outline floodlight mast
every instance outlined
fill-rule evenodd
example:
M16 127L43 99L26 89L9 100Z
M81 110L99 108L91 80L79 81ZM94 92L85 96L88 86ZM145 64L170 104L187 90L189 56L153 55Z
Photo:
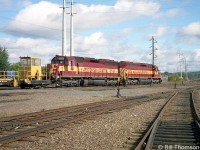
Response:
M60 8L63 8L63 12L62 27L62 56L66 55L66 8L65 4L66 6L66 2L67 1L63 0L63 7Z
M73 17L75 13L73 11L73 7L74 3L73 0L71 0L70 6L71 4L70 14L69 12L70 16L70 56L73 56L74 54L74 25L73 20L74 22Z

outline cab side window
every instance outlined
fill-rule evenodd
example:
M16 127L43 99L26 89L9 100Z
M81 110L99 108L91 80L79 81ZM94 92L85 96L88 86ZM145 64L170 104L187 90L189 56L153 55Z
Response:
M71 59L70 64L72 66L74 66L74 63Z

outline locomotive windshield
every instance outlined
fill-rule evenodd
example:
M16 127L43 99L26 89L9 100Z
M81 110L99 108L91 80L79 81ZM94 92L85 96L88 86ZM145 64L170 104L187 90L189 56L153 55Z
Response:
M21 56L20 61L23 67L24 66L41 66L41 59L39 58L23 57L22 58Z
M33 58L32 61L32 65L35 66L41 66L41 59L37 58Z
M21 58L21 62L22 66L30 66L30 58Z
M64 61L64 57L55 57L52 61L53 64L64 64L65 60Z

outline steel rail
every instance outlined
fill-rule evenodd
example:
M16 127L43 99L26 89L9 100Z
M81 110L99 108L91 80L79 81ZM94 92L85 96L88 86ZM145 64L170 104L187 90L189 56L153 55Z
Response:
M179 92L175 93L172 97L172 98L169 99L161 109L161 111L160 111L158 116L156 118L154 122L146 133L140 141L135 149L135 150L139 150L143 149L144 146L146 146L146 142L148 137L149 137L150 134L153 129L153 127L155 131L155 126L157 126L158 121L160 117L164 112L166 109L166 108L171 102L172 101L174 100L178 93Z
M93 108L94 107L101 107L106 105L111 105L114 103L119 103L124 101L124 99L119 99L117 100L110 101L98 102L94 103L86 104L75 106L67 107L58 109L50 110L42 112L31 113L27 114L14 116L12 117L4 118L0 119L0 131L5 130L14 129L15 127L19 127L41 122L50 120L62 118L64 116L73 116L73 114L78 112L79 111L85 111ZM133 98L135 102L141 99L141 97L135 97ZM158 95L162 94L162 96L164 95L168 95L168 92L164 93L166 94L160 93L158 93ZM143 99L148 99L148 96L144 96ZM155 99L155 96L154 97Z
M30 113L19 115L7 117L0 118L0 122L8 122L13 120L22 119L27 117L38 116L38 117L41 116L54 113L62 112L63 110L68 111L79 109L85 107L85 108L96 105L103 104L112 103L118 101L123 101L123 99L115 99L117 100L98 102L86 104L83 104L79 105L71 106L55 109L48 110L39 112Z
M200 112L197 111L197 107L196 107L194 99L194 95L196 91L195 89L192 93L192 100L193 104L192 102L194 108L196 119L196 123L198 126L200 130L200 115L199 114Z
M50 114L46 114L45 112L45 115L40 113L36 113L37 115L33 117L33 113L31 116L27 115L25 119L25 115L23 118L23 114L20 118L21 119L15 120L17 119L13 117L13 119L8 122L9 119L7 120L4 119L4 122L0 122L0 131L2 131L8 129L13 129L17 127L25 126L30 125L36 123L41 123L45 121L51 121L49 120L59 119L65 117L70 117L86 111L90 111L93 109L103 107L110 105L113 105L113 103L118 103L120 106L120 103L123 103L123 100L118 100L116 101L109 102L103 103L96 103L85 105L81 105L78 107L70 107L67 109L62 109L62 111L60 111L56 110L55 112L53 111L52 110ZM138 101L134 101L135 104ZM28 118L28 122L27 120L26 118ZM144 99L143 102L145 102ZM30 116L32 118L29 118Z
M135 100L130 100L114 101L111 103L104 103L101 105L94 105L90 107L86 107L88 108L86 112L86 109L82 109L74 111L72 111L70 115L66 113L66 112L59 116L57 113L57 116L59 117L56 118L54 113L54 116L48 116L47 114L48 121L41 125L35 127L32 123L37 122L37 119L31 122L33 128L29 129L26 129L26 128L21 131L20 131L17 133L12 134L1 137L0 138L0 144L6 144L20 139L26 137L37 134L37 133L44 132L48 130L63 126L80 120L85 119L111 111L118 110L131 107L131 106L149 101L152 99L144 98L143 100L139 99ZM43 120L47 119L43 116L42 118L37 118L40 119L45 119ZM160 98L160 96L157 96L157 98ZM29 120L27 120L27 122L31 121ZM27 125L29 123L24 123ZM23 116L22 114L21 117ZM12 119L11 122L13 121Z
M83 112L87 110L91 109L95 107L100 107L107 105L112 105L112 104L117 102L118 103L122 102L124 100L118 100L116 101L109 101L101 103L96 103L81 105L64 108L53 110L52 110L45 112L40 112L28 114L18 116L9 118L5 118L0 121L0 130L12 129L16 127L24 126L29 125L36 123L41 123L39 122L47 121L60 118L73 116L73 115L77 114L82 111Z
M106 107L108 108L103 107L99 109L100 108L93 109L95 110L90 110L89 112L85 114L85 113L78 115L74 118L66 120L60 122L52 123L41 126L31 129L26 130L21 132L10 135L0 138L0 144L4 144L18 140L22 138L36 134L42 132L49 130L66 125L72 123L77 122L75 121L80 121L80 120L89 118L93 116L99 115L112 110L121 109L129 107L133 104L137 103L139 102L135 102L127 101L126 103L119 105L118 104L113 107L114 106Z
M114 108L108 107L107 109L103 108L99 109L100 108L93 109L95 110L90 110L90 112L85 115L85 114L76 115L76 117L71 119L65 120L60 122L52 123L40 126L32 129L28 129L24 131L10 135L0 138L0 144L4 144L18 140L25 137L33 135L37 133L43 132L49 130L71 123L78 121L82 119L85 119L89 117L99 115L108 111L109 111L121 108L119 109L121 109L125 107L130 106L131 102L124 104L120 106L119 104L117 107L117 104Z
M0 122L8 122L12 120L16 120L25 118L30 117L36 116L38 117L49 114L54 113L60 112L64 110L65 111L70 110L68 111L72 110L79 109L83 107L87 108L88 107L96 105L94 104L98 105L103 104L114 103L119 101L130 100L135 100L139 99L139 100L143 98L148 98L152 96L152 94L147 94L149 95L141 96L137 96L129 98L123 97L119 99L117 99L110 101L102 101L93 103L77 105L75 106L71 106L55 109L49 110L38 112L30 113L19 115L8 117L6 117L0 118ZM169 94L171 92L167 92L163 93L160 92L158 93L153 94L156 96L157 95Z
M164 145L171 146L170 148L174 148L172 144L183 144L183 145L187 144L193 146L195 146L200 145L199 126L199 116L197 113L196 108L193 97L193 93L188 93L189 97L189 102L186 95L186 97L184 97L184 92L182 98L180 93L180 91L178 94L168 101L162 109L155 121L143 137L135 149L136 150L142 150L140 149L150 150L156 148L160 148L158 147L159 145L161 149L165 149ZM173 107L175 103L176 106L174 108L178 109L177 110L173 112ZM180 110L184 108L185 112L182 110ZM196 121L196 125L194 120L193 119L197 120ZM170 108L171 110L172 111L168 112ZM182 117L185 115L186 118ZM176 102L177 102L178 105L176 105ZM181 132L181 136L180 133L177 132ZM178 96L179 93L179 98Z

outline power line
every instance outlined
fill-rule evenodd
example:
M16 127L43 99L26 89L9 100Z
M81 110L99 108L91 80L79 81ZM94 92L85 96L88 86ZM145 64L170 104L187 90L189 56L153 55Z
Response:
M199 7L200 5L195 4L191 4L191 5L180 6L176 7L178 6L172 7L159 7L159 10L173 9L180 8L185 8L190 7L194 8L195 7ZM18 12L18 10L12 10L14 9L10 10L12 9L8 10L0 10L0 12L12 12L10 11L14 12ZM77 5L82 4L89 4L93 5L92 2L94 3L94 0L92 0L91 3L79 3L81 2L77 3ZM142 9L135 8L134 11L140 11L144 12L146 10ZM92 13L109 13L109 11L104 11L100 12L96 11ZM122 10L124 11L121 10L118 10L118 12L129 12L133 10L131 9L126 11ZM147 4L144 2L138 2L135 4ZM102 4L102 0L101 0L101 4ZM107 2L107 0L104 1ZM113 6L115 5L110 5L112 6ZM108 6L109 6L109 5L105 5Z

